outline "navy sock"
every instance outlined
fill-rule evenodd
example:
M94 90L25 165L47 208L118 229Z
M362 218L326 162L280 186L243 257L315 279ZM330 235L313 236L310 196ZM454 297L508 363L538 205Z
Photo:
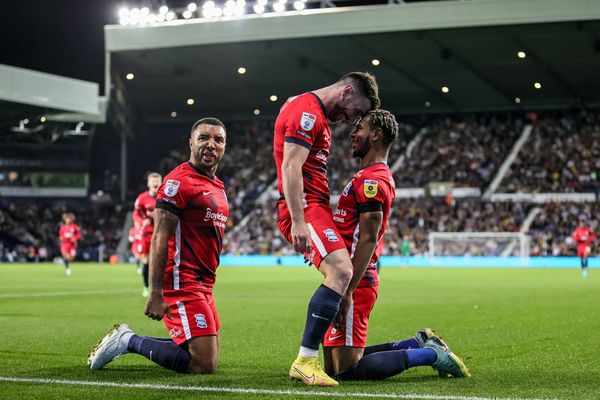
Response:
M406 350L407 356L407 363L409 368L420 366L430 366L434 364L437 359L437 354L434 349L428 348L422 348L418 349Z
M149 287L149 267L148 263L144 263L143 266L143 271L142 276L143 274L144 287Z
M313 295L309 303L305 328L302 341L302 346L311 349L317 350L330 324L332 323L338 312L342 296L333 290L324 285L320 285Z
M341 380L381 380L398 374L409 368L408 363L407 350L392 350L390 351L382 351L365 356L355 365L337 374L335 378Z
M129 339L128 350L129 352L142 355L151 361L165 368L181 373L188 373L188 368L191 358L189 353L169 339L159 339L142 336L134 335Z
M64 264L66 269L69 269L70 268L69 263L69 261L65 259L64 260Z
M416 349L420 348L419 342L415 338L412 338L401 341L393 342L374 345L366 347L363 354L366 355L372 354L377 352L395 350L399 350Z

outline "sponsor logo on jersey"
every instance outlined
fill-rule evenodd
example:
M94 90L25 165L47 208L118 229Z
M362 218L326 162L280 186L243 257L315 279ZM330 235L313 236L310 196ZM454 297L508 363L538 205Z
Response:
M350 181L346 186L343 191L342 194L343 196L347 196L348 195L350 190L352 187L352 181Z
M211 208L207 208L206 213L204 219L205 222L212 220L215 226L222 227L220 228L225 228L225 224L229 218L220 212L214 212Z
M312 136L309 134L301 130L297 130L296 133L297 134L302 136L308 139L312 140Z
M183 333L181 329L171 328L171 330L169 332L169 336L172 338L174 338L182 334Z
M376 180L367 180L367 178L364 182L364 193L367 198L372 198L376 196L377 195L378 185L378 181Z
M336 232L332 229L327 229L323 231L329 242L338 242L339 240L339 239L335 233Z
M316 155L315 157L320 160L321 160L325 162L327 161L327 155L323 150L319 150Z
M204 314L195 314L194 317L196 321L197 327L203 329L208 327L205 316Z
M178 191L180 185L180 181L169 179L171 180L167 180L167 181L164 188L164 192L165 196L171 197L175 196Z
M301 118L300 124L302 129L306 131L308 131L312 130L315 124L317 116L311 113L303 112Z

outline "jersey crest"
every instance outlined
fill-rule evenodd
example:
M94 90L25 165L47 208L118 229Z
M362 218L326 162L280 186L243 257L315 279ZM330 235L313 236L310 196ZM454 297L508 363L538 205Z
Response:
M307 113L308 112L303 112L301 118L300 124L303 130L309 131L312 130L315 124L317 118L315 114Z
M372 198L376 196L377 195L378 185L378 181L376 180L369 180L365 179L363 189L364 187L364 195L368 198Z
M164 188L164 194L169 197L172 197L176 195L178 191L180 184L180 182L176 180L170 179L171 180L167 180L167 181Z

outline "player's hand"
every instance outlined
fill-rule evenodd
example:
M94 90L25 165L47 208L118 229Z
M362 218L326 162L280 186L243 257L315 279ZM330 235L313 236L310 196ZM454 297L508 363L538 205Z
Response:
M144 228L148 227L151 223L152 222L151 220L147 218L142 221L142 228Z
M310 254L311 248L311 241L310 232L306 223L303 221L296 223L292 223L291 232L292 239L292 243L296 252L301 253L306 253Z
M146 316L155 320L162 320L165 313L171 321L173 318L169 309L168 305L161 294L151 294L148 299L146 303L144 312Z
M345 327L346 321L346 316L348 311L351 307L353 303L352 294L351 292L348 292L343 296L338 313L334 321L333 325L337 330L341 329Z

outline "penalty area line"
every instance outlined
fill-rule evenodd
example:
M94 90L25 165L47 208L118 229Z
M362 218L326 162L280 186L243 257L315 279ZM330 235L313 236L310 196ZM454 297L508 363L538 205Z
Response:
M362 398L410 399L435 400L551 400L549 399L494 398L488 397L460 396L446 395L418 394L374 393L327 391L295 390L283 390L225 387L209 387L135 383L123 383L103 381L72 380L56 379L0 376L0 382L27 383L58 385L71 385L124 388L187 391L247 394L276 395L280 396L284 395L303 396L343 397Z

